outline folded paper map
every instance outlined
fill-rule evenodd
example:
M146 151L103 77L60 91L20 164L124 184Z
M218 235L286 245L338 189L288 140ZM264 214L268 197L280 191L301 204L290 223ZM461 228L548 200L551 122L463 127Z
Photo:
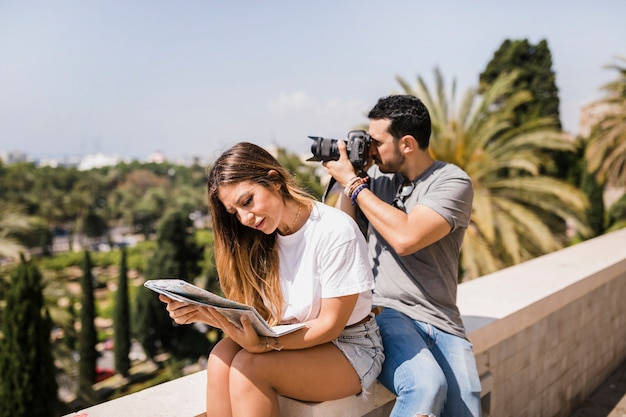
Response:
M260 315L254 307L233 301L220 296L203 289L181 279L156 279L145 281L144 286L158 293L163 294L172 299L175 300L214 308L227 318L231 323L238 327L241 327L241 316L245 315L248 316L253 327L259 336L277 337L286 334L304 327L304 323L270 326Z

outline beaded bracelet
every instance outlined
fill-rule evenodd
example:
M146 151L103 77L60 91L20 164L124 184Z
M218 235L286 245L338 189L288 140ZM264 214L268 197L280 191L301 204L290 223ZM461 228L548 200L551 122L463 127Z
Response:
M274 345L273 347L270 343L270 337L265 336L266 342L266 349L271 349L279 351L282 350L283 347L279 345L278 337L272 337L272 338L274 341Z
M351 197L352 205L356 205L356 199L359 193L364 189L369 189L369 184L366 182L364 182L360 185L352 192Z
M350 186L345 189L344 188L344 192L348 198L351 198L354 192L357 188L363 184L368 184L369 178L368 176L362 178L360 177L356 180L352 182L352 180Z
M350 190L354 185L355 184L361 181L361 178L359 176L355 176L349 180L344 188L344 193L346 196L346 197L350 198L351 194Z

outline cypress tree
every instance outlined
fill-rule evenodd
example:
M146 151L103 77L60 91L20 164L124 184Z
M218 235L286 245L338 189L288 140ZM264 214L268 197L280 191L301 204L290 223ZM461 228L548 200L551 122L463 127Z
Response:
M129 355L131 342L130 335L130 320L128 290L127 263L127 256L125 248L121 248L120 272L115 300L114 319L114 350L115 366L117 371L124 376L128 376L130 365Z
M589 238L602 235L605 231L605 227L604 223L605 219L605 209L603 197L604 187L597 182L596 177L588 172L586 168L586 164L583 158L583 168L581 174L580 189L587 194L590 204L587 210L587 220L593 234Z
M209 340L191 326L180 326L175 324L167 312L164 305L153 292L144 288L140 288L137 295L137 312L134 323L138 338L148 356L153 357L161 350L170 351L174 356L189 357L206 354L210 347ZM198 263L202 258L201 248L195 243L193 235L189 232L190 220L185 213L176 211L165 216L159 224L157 231L157 248L155 254L150 259L146 274L146 279L171 278L179 278L192 281L200 271Z
M95 398L92 385L96 380L96 365L98 355L96 349L97 339L97 335L95 327L95 319L96 315L94 293L94 286L91 261L89 251L85 250L84 254L83 275L81 281L82 294L81 299L81 309L80 313L81 327L79 338L79 390L78 397L89 403L95 402Z
M20 264L12 275L12 280L6 295L6 306L2 319L2 329L3 337L0 341L0 417L11 417L32 416L37 417L54 416L58 405L56 374L52 354L50 334L52 325L48 312L44 306L42 279L39 270L22 256Z
M516 108L517 120L516 127L527 121L540 117L553 117L557 121L557 125L560 129L559 98L556 83L556 75L552 67L552 61L550 49L546 40L542 40L536 44L530 43L527 39L519 40L511 40L507 39L501 45L485 69L480 75L480 92L485 91L498 77L501 73L515 70L519 71L519 77L516 81L514 91L527 90L532 94L532 100Z
M556 129L561 130L561 125L559 108L560 104L559 93L556 83L556 74L553 69L551 53L546 39L542 40L535 44L530 43L527 39L517 40L506 39L495 53L485 69L479 76L479 88L482 93L497 79L500 74L510 72L514 70L518 72L518 77L513 88L509 94L514 94L522 90L528 91L532 97L528 102L518 106L515 110L516 117L514 125L518 127L529 121L550 117ZM550 151L552 164L543 168L545 172L560 179L566 179L570 174L571 165L569 152L560 151ZM506 101L508 96L501 98Z

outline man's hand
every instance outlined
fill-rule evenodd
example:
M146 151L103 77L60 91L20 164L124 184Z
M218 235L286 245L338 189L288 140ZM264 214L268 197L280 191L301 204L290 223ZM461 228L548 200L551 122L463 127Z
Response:
M349 159L346 148L346 143L342 140L338 140L337 145L340 156L339 160L333 161L327 161L322 163L327 170L328 173L344 188L349 180L356 176L356 173L354 167Z

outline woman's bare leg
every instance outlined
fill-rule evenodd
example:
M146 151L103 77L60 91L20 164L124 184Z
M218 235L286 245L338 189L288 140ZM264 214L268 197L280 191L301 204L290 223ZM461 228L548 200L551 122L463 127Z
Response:
M230 389L231 399L236 398L231 404L233 416L257 417L279 417L278 394L288 397L308 401L323 401L341 398L359 393L361 389L359 377L341 351L330 343L307 349L271 352L263 354L252 354L241 350L232 361L230 377Z
M206 413L206 417L228 417L232 416L232 411L230 399L229 380L230 370L233 359L242 348L229 338L225 338L220 341L212 350L209 356L207 366L207 374Z

